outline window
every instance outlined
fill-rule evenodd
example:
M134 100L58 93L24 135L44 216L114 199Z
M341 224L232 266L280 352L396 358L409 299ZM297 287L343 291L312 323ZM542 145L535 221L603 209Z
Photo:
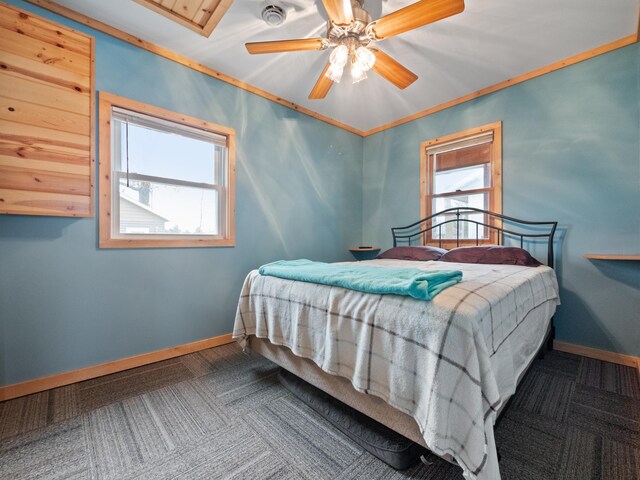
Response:
M235 135L234 130L109 94L100 92L100 246L106 248L124 248L234 246L234 155Z
M444 210L457 207L471 207L498 213L502 211L501 162L501 122L495 123L422 143L421 148L421 214L423 218ZM425 243L448 247L455 246L458 233L461 245L470 244L476 245L476 235L480 244L495 243L497 239L495 230L471 223L463 222L458 227L455 221L429 231L424 239ZM482 214L469 214L465 218L482 223L489 223L489 218ZM434 217L432 225L438 224L455 219L455 214Z

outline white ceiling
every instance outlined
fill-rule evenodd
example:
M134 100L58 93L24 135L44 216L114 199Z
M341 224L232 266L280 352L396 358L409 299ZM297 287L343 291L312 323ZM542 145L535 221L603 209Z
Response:
M308 95L329 58L329 51L315 51L249 56L244 47L244 42L324 36L327 16L320 0L285 0L290 9L285 23L277 28L267 26L260 18L261 0L236 0L209 39L205 38L130 0L59 0L58 3L114 26L124 31L188 57L216 70L363 131L377 127L533 70L635 33L638 25L638 0L467 0L464 13L378 43L379 47L418 75L419 79L403 92L371 71L368 79L356 85L351 84L348 73L340 84L334 85L325 100L308 100ZM376 18L412 3L415 0L365 0L365 8Z

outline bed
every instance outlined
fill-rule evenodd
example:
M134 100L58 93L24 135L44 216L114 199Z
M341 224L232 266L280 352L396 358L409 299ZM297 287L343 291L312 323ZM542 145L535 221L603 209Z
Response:
M537 354L553 337L552 317L559 302L557 281L553 269L553 239L557 222L530 222L471 208L455 208L441 212L408 226L392 229L394 244L421 242L448 227L448 241L460 246L468 242L468 231L476 231L475 244L490 235L503 245L516 243L520 247L539 248L542 243L547 251L547 264L536 268L516 265L486 265L432 261L374 260L358 263L391 268L414 268L424 270L453 269L463 271L463 281L446 289L429 302L393 295L374 295L341 288L264 276L253 270L246 278L240 298L233 335L240 343L357 410L463 468L465 478L500 479L498 459L493 433L494 423Z

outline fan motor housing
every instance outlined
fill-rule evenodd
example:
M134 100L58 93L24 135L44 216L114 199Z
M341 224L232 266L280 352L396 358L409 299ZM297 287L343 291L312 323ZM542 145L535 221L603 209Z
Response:
M329 19L328 24L328 28L327 37L334 42L339 43L347 37L351 37L358 38L361 44L368 44L370 40L363 38L366 31L367 25L371 23L372 19L371 15L364 9L361 1L357 0L352 0L352 9L354 21L351 25L345 28L334 25Z
M281 25L285 20L287 15L285 9L277 2L267 2L262 9L261 14L262 19L270 26L275 27Z

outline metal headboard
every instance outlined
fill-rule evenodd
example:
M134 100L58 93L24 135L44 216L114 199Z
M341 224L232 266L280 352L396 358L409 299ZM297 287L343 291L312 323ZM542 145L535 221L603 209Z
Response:
M520 239L520 248L524 248L524 239L534 239L547 238L547 266L554 268L554 237L558 222L545 221L526 221L480 209L468 207L457 207L441 211L407 226L392 228L393 242L394 247L398 245L399 241L411 244L412 239L422 240L426 245L427 233L437 229L439 238L431 241L437 241L440 247L446 242L451 242L455 240L457 247L461 246L461 242L467 245L475 241L475 245L478 245L487 238L479 236L480 226L496 234L498 245L505 245L505 238ZM460 224L471 224L475 226L475 239L466 237L464 239L460 238ZM442 227L448 224L455 224L455 238L442 238ZM477 221L468 217L473 214L483 214L484 221ZM437 219L442 216L442 220Z

